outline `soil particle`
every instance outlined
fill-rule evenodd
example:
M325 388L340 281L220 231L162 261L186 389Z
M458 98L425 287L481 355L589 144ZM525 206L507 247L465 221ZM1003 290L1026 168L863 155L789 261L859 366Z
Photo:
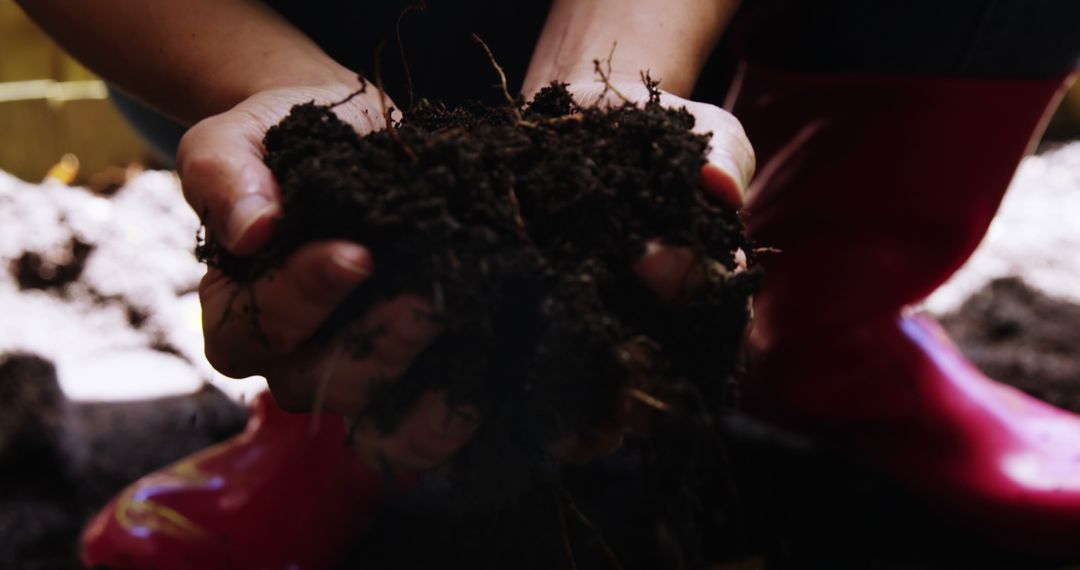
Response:
M44 254L28 250L11 262L11 272L20 290L39 289L44 290L60 288L79 279L90 255L94 249L93 245L74 237L63 247Z

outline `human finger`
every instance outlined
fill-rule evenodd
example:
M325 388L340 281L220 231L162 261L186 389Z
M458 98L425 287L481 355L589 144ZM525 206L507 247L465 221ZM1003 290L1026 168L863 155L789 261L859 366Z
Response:
M646 436L651 434L657 413L670 411L670 406L652 394L657 390L658 380L650 371L651 350L647 341L636 339L623 344L617 351L619 361L627 373L626 384L620 392L615 403L613 418L606 422L588 427L583 433L575 434L557 441L547 449L550 454L561 461L572 463L584 463L611 454L622 446L627 429Z
M687 108L696 116L694 132L711 134L711 140L706 163L701 172L703 186L706 191L726 205L736 209L742 206L746 192L756 167L756 158L751 144L738 120L731 114L716 106L700 103L694 103Z
M265 132L287 115L295 104L311 101L328 104L338 101L343 103L333 107L333 113L362 134L383 128L387 123L380 109L393 107L393 103L376 89L343 83L320 86L287 88L258 93L228 111L201 121L191 128L181 140L177 156L177 165L186 199L209 229L213 237L236 255L250 255L265 245L271 233L271 221L280 214L280 191L269 169L263 162Z
M392 381L404 373L418 354L443 330L433 318L430 304L419 296L407 294L377 304L367 311L362 318L340 334L331 346L307 346L264 364L260 369L282 407L294 411L325 409L344 414L357 414L367 409L373 389L380 384Z
M693 252L686 248L663 245L659 240L651 240L646 243L645 254L632 268L639 281L666 303L676 303L692 294L701 283L700 275L694 269L700 264Z
M372 270L372 259L367 249L355 243L340 240L314 243L304 246L291 256L281 268L260 278L250 285L240 285L221 277L218 271L210 271L200 287L206 354L212 365L227 376L243 376L261 373L260 366L269 360L292 351L308 339L355 287L369 276Z
M451 407L446 403L446 391L430 391L423 394L410 412L402 420L395 431L389 434L380 434L370 421L362 423L354 433L353 442L354 448L367 465L406 471L420 471L432 469L447 462L470 441L480 424L476 408L469 406Z
M270 237L273 219L280 214L279 190L270 170L262 161L263 149L261 141L266 125L239 109L202 120L191 128L181 140L177 155L177 166L185 198L207 226L211 235L235 255L248 255L263 247Z

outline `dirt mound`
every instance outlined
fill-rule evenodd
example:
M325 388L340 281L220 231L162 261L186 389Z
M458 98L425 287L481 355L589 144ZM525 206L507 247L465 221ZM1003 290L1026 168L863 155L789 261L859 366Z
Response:
M68 401L60 389L53 363L36 355L23 353L0 357L0 568L77 568L77 537L85 522L115 494L137 478L241 431L246 420L246 412L211 385L191 395L142 401L111 403L81 403Z
M942 318L942 322L964 354L991 378L1010 384L1052 404L1080 413L1080 306L1042 293L1028 286L1020 277L1008 277L995 280L966 300L958 310Z

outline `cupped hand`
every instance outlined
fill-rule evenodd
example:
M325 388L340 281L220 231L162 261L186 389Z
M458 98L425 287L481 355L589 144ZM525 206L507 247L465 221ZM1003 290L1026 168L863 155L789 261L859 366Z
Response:
M660 104L666 107L685 107L695 118L694 132L711 136L707 160L701 173L704 190L719 203L735 209L742 207L746 190L755 170L755 154L740 123L733 115L715 105L689 100L660 90ZM572 436L557 443L548 450L557 458L572 462L583 462L609 454L621 446L626 427L647 433L653 414L664 407L664 403L651 398L649 392L650 378L634 372L634 347L623 347L631 376L616 408L618 412L614 421L606 425L592 426L584 436ZM664 246L658 239L647 243L645 254L632 268L638 279L662 300L669 303L676 303L694 293L695 271L700 262L689 249ZM620 105L627 101L643 106L649 99L650 92L641 76L605 77L594 74L584 79L569 81L568 89L578 105Z
M311 343L312 336L346 297L375 270L370 252L360 244L340 240L311 243L299 249L278 269L249 284L239 285L211 268L200 284L206 356L215 369L231 377L264 375L279 406L292 412L324 409L361 417L373 386L396 379L441 330L429 317L432 309L425 299L408 294L378 304L351 326L356 334L370 334L374 348L359 358L339 344ZM362 135L386 126L385 110L393 107L371 84L360 94L358 81L313 86L276 89L255 94L228 111L197 123L183 138L176 158L185 197L202 219L210 235L237 256L252 255L268 244L281 209L278 185L263 159L263 138L267 130L287 115L293 105L313 101L326 104L347 100L333 111ZM466 443L477 427L468 410L451 410L440 393L426 394L393 434L381 434L363 422L356 430L356 448L370 464L389 464L398 469L417 470L433 467L445 461Z
M660 105L675 108L685 107L695 118L693 132L710 135L711 139L706 163L702 169L701 176L705 191L721 204L737 209L742 206L746 189L754 173L756 165L754 151L739 121L731 114L717 106L680 97L660 90ZM670 301L682 295L687 276L697 262L688 250L664 247L658 242L651 242L647 248L646 254L635 267L638 277L662 299ZM607 76L606 82L600 74L595 73L579 80L569 79L568 89L578 105L619 105L627 101L643 106L649 100L650 92L641 76ZM532 86L531 91L537 91L540 87Z

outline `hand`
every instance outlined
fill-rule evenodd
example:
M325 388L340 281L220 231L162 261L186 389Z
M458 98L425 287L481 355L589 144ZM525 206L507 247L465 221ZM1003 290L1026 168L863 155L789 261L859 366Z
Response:
M755 158L753 150L738 120L724 109L705 103L693 101L662 91L660 103L666 107L685 107L695 118L694 133L711 135L709 153L701 174L704 190L720 202L736 210L742 206L746 189L755 169ZM639 278L662 299L671 301L683 294L687 278L696 261L688 250L663 247L657 242L650 242L644 258L634 267ZM616 105L622 103L621 96L643 106L650 94L639 75L632 78L611 79L609 88L594 75L590 80L571 83L569 89L580 105Z
M728 24L739 6L739 0L593 0L589 2L554 0L523 83L522 91L528 99L553 80L565 81L580 105L622 103L610 86L630 100L643 105L648 99L648 90L640 76L641 70L649 70L668 92L662 93L661 104L676 107L685 106L697 119L695 132L712 134L711 151L702 175L706 190L734 207L739 207L755 166L754 154L740 124L732 115L715 106L686 99ZM688 252L652 246L636 269L642 281L664 299L673 299L679 294L694 262ZM594 62L602 59L609 89L601 81Z
M708 158L701 174L704 190L720 202L736 210L742 206L746 189L755 170L754 152L739 122L729 113L713 105L688 100L662 91L661 104L667 107L685 107L696 118L694 132L712 135ZM584 462L609 454L622 445L624 430L628 427L643 432L648 431L651 417L659 403L649 401L648 378L638 375L631 378L627 389L617 406L618 416L612 424L592 427L588 437L573 436L557 443L549 451L563 461ZM663 246L658 240L647 243L645 255L634 267L635 275L664 302L675 302L693 293L698 261L690 250ZM648 101L649 93L640 76L616 78L609 77L607 85L594 73L586 79L570 80L568 88L578 105L620 105L626 99L641 105ZM631 359L635 358L633 347L625 347Z
M357 332L386 331L374 336L374 349L365 357L355 360L342 345L314 346L309 339L347 295L374 272L371 253L360 244L343 241L309 243L293 254L281 268L249 285L238 285L211 268L200 284L206 355L213 367L232 377L264 375L280 407L294 412L321 408L345 414L359 414L367 407L368 395L375 383L392 381L406 370L413 359L441 331L425 316L433 310L425 300L409 294L378 304L352 325ZM236 255L253 255L268 243L281 208L277 184L263 161L262 139L267 129L281 120L295 104L311 101L326 103L341 101L360 88L354 79L312 87L280 88L255 94L230 110L197 123L182 139L177 160L186 199L202 218L210 234ZM357 427L356 448L370 464L388 463L402 470L420 470L441 464L467 442L478 425L468 410L450 410L441 394L426 394L393 434L383 436L367 424ZM386 126L382 109L391 107L370 84L366 92L335 108L335 112L362 135Z
M608 84L628 99L641 104L648 100L648 90L639 76L639 70L650 70L670 92L662 95L661 104L686 107L697 118L695 132L712 132L711 152L701 177L707 191L736 208L740 206L755 164L752 149L737 119L717 107L680 98L688 95L739 4L739 0L593 0L589 2L554 0L529 66L522 90L527 99L553 80L566 81L579 104L621 104L618 96L599 82L593 59L607 57L605 74ZM650 417L651 411L641 409L648 398L647 378L630 378L631 387L617 405L622 414L613 425L596 427L589 438L572 437L549 450L564 460L582 461L608 453L621 445L623 428ZM668 248L656 241L647 245L645 256L633 268L639 279L662 300L673 302L692 289L697 261L686 249Z
M742 206L746 189L755 170L755 158L753 150L739 122L733 115L714 105L693 101L661 91L661 104L668 107L685 107L695 118L694 132L711 136L708 160L701 173L704 189L719 202L736 209ZM657 241L648 245L644 258L634 267L640 279L662 299L672 301L681 294L687 277L696 262L688 250L662 247ZM578 105L618 105L623 103L623 97L642 106L648 101L649 92L639 75L611 77L607 87L595 72L576 79L570 78L568 88ZM543 85L526 80L527 97L531 98Z

